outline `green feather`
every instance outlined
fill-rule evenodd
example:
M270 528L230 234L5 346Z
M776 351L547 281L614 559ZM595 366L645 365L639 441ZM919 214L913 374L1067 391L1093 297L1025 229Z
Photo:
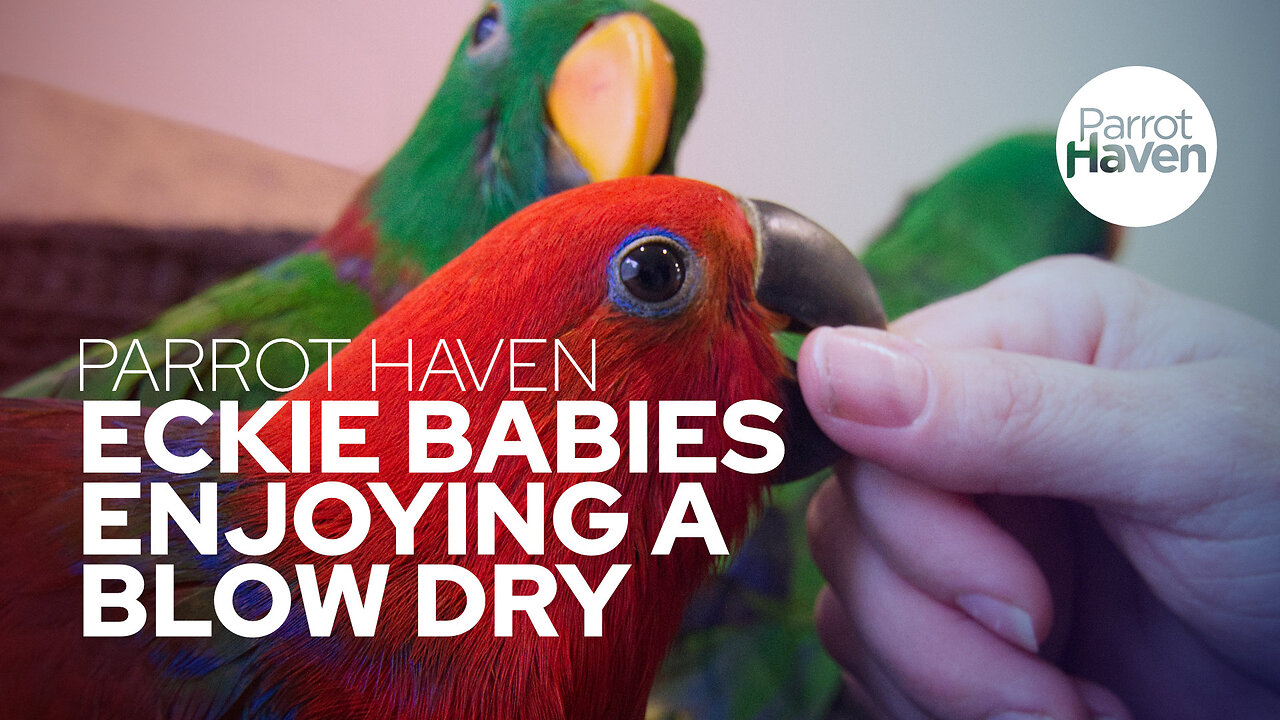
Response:
M675 155L701 92L703 50L696 28L683 17L661 5L643 0L509 0L499 4L506 35L506 44L496 44L493 54L472 54L467 37L459 44L443 81L411 137L377 175L370 199L371 216L377 221L386 243L426 267L435 269L462 251L483 233L519 209L552 192L545 154L546 113L543 100L560 60L585 28L597 18L631 10L648 16L672 53L677 79L676 98L666 148L656 173L672 173ZM444 237L451 241L423 243L421 237Z
M931 187L912 196L895 222L867 249L861 258L876 284L890 320L922 306L975 288L1019 266L1049 255L1081 253L1107 256L1114 249L1115 229L1082 208L1071 196L1061 178L1054 153L1054 134L1035 133L1011 137L983 150L946 174Z

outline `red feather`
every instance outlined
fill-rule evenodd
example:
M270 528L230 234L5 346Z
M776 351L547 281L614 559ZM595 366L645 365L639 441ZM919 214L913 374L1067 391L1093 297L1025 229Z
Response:
M715 475L631 474L627 468L628 401L649 400L649 467L656 466L657 400L714 400L720 413L739 399L779 400L778 383L788 370L770 338L781 319L754 302L755 248L752 232L734 197L717 188L681 178L651 177L594 185L554 196L514 215L421 285L333 359L334 389L327 390L328 368L321 368L284 400L312 400L312 469L321 469L319 400L379 400L379 416L345 421L366 430L366 446L347 448L347 454L380 457L377 475L266 474L245 454L240 461L245 484L220 498L219 516L225 527L264 522L266 480L287 482L290 506L310 484L339 479L364 491L375 518L369 536L353 556L317 557L288 532L284 546L265 559L233 558L227 562L267 562L291 578L294 564L315 564L322 589L335 562L352 564L362 585L373 563L392 565L375 638L352 638L342 611L333 638L313 639L304 632L269 635L254 645L253 680L236 707L242 711L257 692L269 718L294 710L298 717L408 717L440 720L642 718L649 686L665 650L678 629L684 604L713 566L702 540L678 540L670 556L649 554L679 482L700 480L727 541L739 540L769 478L720 469ZM441 491L419 525L415 556L394 556L394 533L365 484L386 481L406 505L423 482L496 482L520 509L527 481L545 482L547 515L565 488L588 479L610 484L623 494L612 510L629 513L628 533L614 552L587 558L566 550L547 523L545 555L530 556L501 528L493 557L474 553L474 516L465 557L445 554L445 492ZM462 472L444 476L409 474L405 450L409 400L451 400L466 406L476 455L503 399L525 402L554 470L556 401L601 400L618 410L623 459L613 470L596 475L533 474L524 459L502 458L492 473ZM614 563L633 567L604 610L604 638L583 638L580 605L563 585L547 610L560 636L542 637L518 614L513 638L495 638L490 621L494 564L575 564L594 588ZM622 241L640 231L657 229L680 236L701 259L703 285L689 308L665 318L630 315L609 301L606 267ZM561 391L510 392L503 356L484 390L461 390L452 375L433 375L422 392L416 389L437 340L463 342L481 375L500 339L559 338L578 359L587 357L592 338L598 347L599 390L593 392L573 373L563 373ZM462 564L486 585L487 614L473 630L457 638L417 638L417 564ZM19 563L12 535L6 535L4 581L11 589L19 577L61 577L77 561L79 532ZM74 426L22 459L68 479L57 491L75 494L79 483L79 417L63 408L54 413ZM9 494L0 521L8 523L41 507L40 491L29 483L48 474L26 471L27 484L9 479L10 468L1 467ZM123 652L116 668L96 667L89 683L116 683L153 660L124 640L102 640ZM723 457L731 448L750 455L753 450L727 438L717 417L683 422L704 431L700 455ZM380 369L377 393L370 391L371 340L376 339L380 361L404 361L408 339L414 340L414 391L406 392L403 369ZM79 629L79 578L71 577L70 589L42 613ZM288 413L282 411L259 435L287 464L291 431ZM325 503L315 515L331 538L346 529L349 514L337 503ZM5 627L35 626L36 606L6 602ZM522 385L553 387L550 362L521 370ZM49 542L52 523L34 520L23 527L20 543ZM87 642L69 631L42 649L45 655ZM4 436L5 456L33 432L20 428ZM180 682L164 701L171 709L183 700ZM5 425L31 404L4 407ZM461 602L444 585L440 603ZM302 613L295 588L293 616Z

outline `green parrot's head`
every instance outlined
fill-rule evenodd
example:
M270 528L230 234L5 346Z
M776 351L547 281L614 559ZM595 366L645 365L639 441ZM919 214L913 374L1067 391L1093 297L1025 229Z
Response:
M548 167L545 179L552 191L596 181L671 171L675 149L688 123L701 88L702 50L696 30L688 21L663 6L641 0L509 0L486 4L457 50L442 92L453 93L455 84L473 96L485 134L480 161L492 165L521 152L521 143L541 143Z
M430 265L450 257L511 213L549 194L595 181L673 171L675 152L691 118L701 90L703 51L695 26L675 12L647 0L495 0L484 4L462 37L440 87L411 137L374 180L369 197L370 212L385 240L408 246L423 244L435 247L406 248Z

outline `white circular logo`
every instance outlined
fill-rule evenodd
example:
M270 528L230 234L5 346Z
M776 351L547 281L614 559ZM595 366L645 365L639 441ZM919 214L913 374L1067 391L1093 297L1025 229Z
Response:
M1178 217L1199 198L1213 174L1217 151L1216 130L1208 109L1195 90L1173 74L1152 67L1132 66L1107 71L1085 84L1069 102L1058 125L1056 149L1059 168L1070 192L1082 206L1101 219L1123 227L1147 227Z

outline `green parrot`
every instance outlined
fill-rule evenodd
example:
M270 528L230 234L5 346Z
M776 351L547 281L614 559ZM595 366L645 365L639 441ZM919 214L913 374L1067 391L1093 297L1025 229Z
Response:
M340 344L307 342L312 339L349 340L420 281L512 213L545 196L591 182L636 175L672 173L677 148L700 96L703 53L696 27L675 12L650 0L500 0L486 3L457 48L442 83L407 141L355 196L333 227L297 251L215 286L161 314L149 327L108 343L84 343L84 364L115 367L87 372L81 389L80 357L72 357L9 388L5 396L89 399L138 399L150 407L179 397L200 401L239 400L242 407L254 407L274 397L321 364ZM264 348L275 338L292 339L297 346L279 342ZM138 371L118 378L120 367ZM214 358L224 369L212 374ZM246 361L242 369L225 368Z
M826 473L776 488L750 535L723 572L713 577L688 605L682 633L668 655L651 696L649 720L799 720L850 716L844 708L833 708L839 685L839 669L820 647L813 621L813 605L823 581L808 553L804 519L808 502ZM1110 258L1118 248L1119 230L1082 209L1065 187L1056 164L1053 133L1031 133L1002 139L960 163L927 188L911 195L897 219L868 246L861 259L873 279L890 318L978 286L1025 263L1053 254L1092 254ZM793 359L801 337L784 333L778 340Z
M861 258L879 288L890 320L938 300L972 290L1002 274L1041 257L1062 254L1088 254L1111 258L1118 251L1120 230L1084 210L1067 191L1055 162L1055 134L1029 133L999 141L951 170L932 186L910 198L896 221L867 248Z

